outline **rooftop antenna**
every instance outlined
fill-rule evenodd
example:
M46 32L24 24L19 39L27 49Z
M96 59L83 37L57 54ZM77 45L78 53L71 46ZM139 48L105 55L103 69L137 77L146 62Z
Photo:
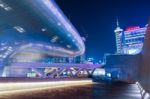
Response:
M121 27L119 25L119 21L117 16L116 19L116 23L117 27Z

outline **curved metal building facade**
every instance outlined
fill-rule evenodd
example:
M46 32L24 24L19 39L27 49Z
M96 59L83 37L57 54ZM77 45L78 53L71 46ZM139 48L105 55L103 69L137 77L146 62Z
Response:
M0 0L0 55L1 67L5 66L1 63L5 63L6 65L11 63L10 60L12 60L16 62L25 61L25 60L30 61L34 61L46 56L68 57L72 57L80 55L84 53L85 49L84 43L78 32L69 21L62 12L53 0Z

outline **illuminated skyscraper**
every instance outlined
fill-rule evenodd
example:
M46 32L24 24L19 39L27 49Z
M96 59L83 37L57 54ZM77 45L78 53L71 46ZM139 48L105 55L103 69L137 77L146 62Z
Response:
M138 54L141 50L142 49L145 35L145 33L147 26L141 28L138 26L130 26L132 27L128 27L126 30L125 32L124 30L124 38L125 42L124 40L123 53L126 54Z
M116 44L117 54L123 53L122 52L122 45L121 41L123 41L121 39L123 31L124 30L120 28L118 18L116 23L117 25L117 26L115 30L114 29L116 40Z
M115 30L114 29L116 40L116 49L117 49L116 53L119 54L138 54L141 50L142 49L145 35L145 33L147 26L141 28L138 26L132 26L128 27L124 32L123 29L120 28L118 18L116 23L117 25L117 26Z

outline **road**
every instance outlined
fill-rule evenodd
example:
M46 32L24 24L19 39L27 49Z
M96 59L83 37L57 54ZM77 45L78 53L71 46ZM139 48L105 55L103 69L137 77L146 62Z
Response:
M8 87L4 90L1 90L0 93L0 99L141 99L140 91L139 90L136 84L127 84L119 83L111 84L93 83L89 80L85 80L87 81L78 82L80 81L76 82L72 81L73 82L66 82L51 84L51 83L44 85L44 84L39 86L40 82L38 84L32 83L35 86L28 85L30 86L25 85L29 83L24 83L24 85L15 85L17 86L22 86L23 89L13 89L14 87L14 85L11 85L11 87L6 86L4 87ZM0 84L0 87L5 86ZM37 85L37 89L36 87Z

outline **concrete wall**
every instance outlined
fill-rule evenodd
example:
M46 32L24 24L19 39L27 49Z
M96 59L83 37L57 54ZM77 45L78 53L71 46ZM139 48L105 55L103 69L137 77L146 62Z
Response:
M120 69L120 75L119 80L128 82L133 81L137 81L141 84L143 88L149 92L150 92L150 22L149 20L149 25L148 25L145 37L143 48L140 54L136 55L110 55L106 57L106 64L105 68L107 69L111 69L118 68Z
M119 71L119 79L117 80L133 83L131 82L135 82L137 80L138 70L139 72L138 67L139 61L138 61L140 57L138 56L140 55L110 55L106 57L106 64L105 69L107 70L111 70L109 71L116 69L120 70Z
M138 80L144 88L146 90L150 91L150 22L149 20L149 25L148 25L145 37L144 46L143 44L143 49L140 55L140 60L139 69L138 76Z

